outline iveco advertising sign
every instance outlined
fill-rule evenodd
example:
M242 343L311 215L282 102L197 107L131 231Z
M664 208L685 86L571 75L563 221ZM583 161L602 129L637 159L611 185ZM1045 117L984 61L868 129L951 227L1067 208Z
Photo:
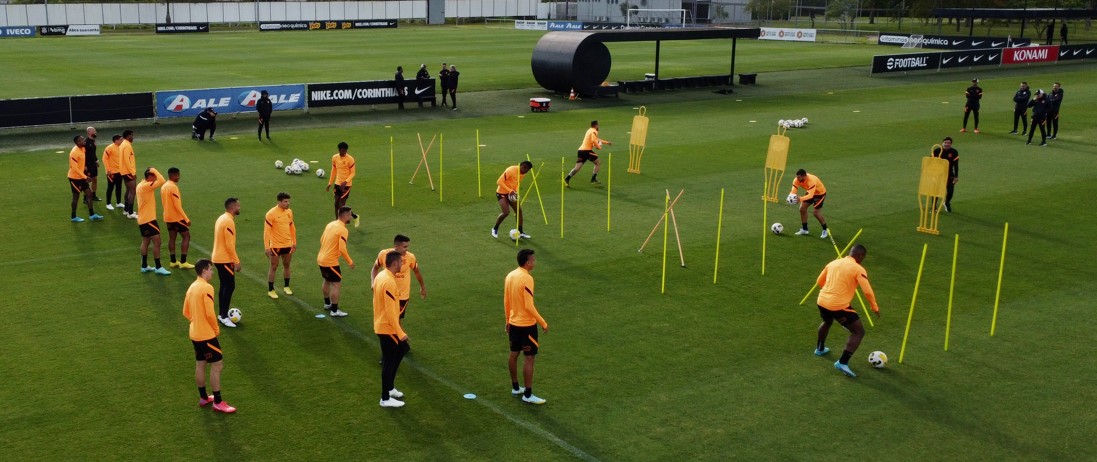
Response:
M208 108L212 108L219 113L254 112L261 90L267 90L272 101L274 110L291 110L304 108L305 98L305 85L277 85L262 87L241 87L189 90L166 91L156 92L157 112L158 117L177 117L194 116Z
M36 34L36 28L29 26L17 26L13 27L0 27L0 38L23 37L34 37Z

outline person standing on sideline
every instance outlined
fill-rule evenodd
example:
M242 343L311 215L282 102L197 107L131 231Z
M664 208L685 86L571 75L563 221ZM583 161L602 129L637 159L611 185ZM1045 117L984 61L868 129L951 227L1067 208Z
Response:
M268 211L265 216L263 241L266 254L270 261L267 278L268 286L268 296L273 299L279 298L274 287L275 274L280 260L283 267L284 291L286 295L293 295L290 285L292 257L296 250L297 237L293 214L290 205L291 196L285 192L279 192L277 196L277 204Z
M602 149L603 145L612 145L612 142L599 138L599 122L596 120L590 122L590 127L586 132L582 142L577 152L577 160L573 169L566 175L565 180L566 185L570 188L570 180L582 167L589 159L594 165L593 174L591 178L591 184L601 184L597 180L597 175L600 169L600 162L598 157L593 150Z
M89 213L89 219L93 221L101 220L104 218L94 212L93 203L90 189L88 185L85 163L85 140L83 136L78 135L73 138L74 146L70 151L68 158L69 167L68 174L68 180L72 195L71 212L70 221L77 223L86 221L77 215L76 211L78 206L80 195L83 194Z
M399 319L398 286L394 275L401 271L402 256L397 251L391 251L385 255L385 269L379 273L374 281L373 294L374 330L379 340L382 355L381 388L380 407L404 407L404 394L395 388L394 383L398 368L403 358L410 349L408 336L402 327Z
M404 104L406 96L406 84L402 72L402 66L398 66L394 78L394 85L397 95L398 109L402 110L405 109Z
M420 287L419 293L421 298L426 299L427 293L423 279L415 255L408 250L410 243L410 237L399 234L394 237L394 247L380 251L371 273L371 281L376 280L378 274L387 267L386 256L391 252L395 252L401 255L401 269L393 274L397 282L399 298L399 318L401 322L405 316L410 297L411 284L410 279L411 272L413 271Z
M265 127L267 140L270 140L270 135L269 131L270 121L273 111L273 104L270 98L267 90L262 90L260 99L256 103L256 109L259 116L258 123L257 136L260 141L262 141L262 134Z
M200 408L212 403L215 411L232 414L236 409L223 400L221 394L221 375L223 368L223 353L218 341L219 327L215 318L214 303L214 291L210 281L212 277L212 264L209 260L201 259L193 266L198 276L186 292L182 314L189 322L189 334L195 353L196 368L195 377L200 399L198 403ZM206 389L206 365L210 368L210 384L214 394L208 395Z
M337 219L327 224L321 237L321 246L316 260L323 280L322 291L324 298L324 308L328 310L332 317L343 317L349 314L340 310L339 306L341 283L342 278L339 263L339 257L344 258L352 270L356 267L347 249L347 243L349 234L345 225L350 221L353 214L351 208L343 206L338 210Z
M163 215L169 234L169 254L170 260L169 267L184 269L193 269L195 266L187 262L187 256L191 236L189 229L191 223L182 206L181 195L178 185L180 178L180 170L174 166L168 169L168 180L160 189ZM180 246L181 258L177 261L177 257L175 244L177 235L183 238Z
M964 107L964 113L962 133L967 131L967 127L969 115L974 114L974 133L979 134L979 116L980 102L983 92L981 88L978 84L978 79L971 79L972 85L965 90L966 103Z
M953 141L951 137L945 137L941 144L941 148L934 149L933 153L933 157L941 158L947 160L949 165L946 184L947 186L947 194L944 203L944 207L947 213L952 213L951 200L953 196L955 184L958 182L958 151L952 147Z
M1029 102L1029 107L1033 108L1031 124L1026 145L1031 145L1034 133L1038 127L1041 134L1041 141L1040 146L1047 146L1046 140L1047 134L1045 126L1047 125L1047 116L1051 109L1051 105L1048 101L1047 95L1042 89L1038 89L1033 100Z
M94 127L89 126L86 130L85 147L85 164L93 201L103 201L97 195L97 181L99 170L99 160L97 154L97 148L96 144L97 132Z
M218 316L221 323L227 327L237 327L227 315L231 305L231 299L235 289L235 274L241 270L240 260L236 251L236 244L237 238L235 222L235 217L240 214L240 206L239 199L230 196L224 202L225 212L215 222L213 249L211 253L211 260L217 269L220 286L218 292L219 311Z
M512 396L522 396L522 401L531 404L545 404L546 400L533 395L533 380L535 360L539 347L537 326L541 326L543 332L547 333L549 326L534 305L534 281L530 273L534 268L536 258L532 249L521 249L517 255L518 267L506 276L504 288L505 331L508 335L510 347L508 363L512 387ZM517 371L517 360L520 353L524 354L523 375L524 386L519 386Z
M165 179L154 167L148 167L143 174L144 179L137 187L137 210L139 230L142 237L141 248L142 265L140 269L141 273L154 272L159 275L170 275L171 273L161 265L161 233L157 220L155 195L157 190L165 183ZM151 243L154 258L155 268L149 267L146 260Z
M809 205L813 205L813 214L822 227L822 232L820 238L829 238L829 232L826 221L821 212L826 198L826 188L818 177L809 173L804 169L799 169L796 173L789 196L790 199L796 198L789 203L799 203L799 210L802 228L794 234L799 235L806 235L810 234L808 227L807 209ZM798 190L802 188L805 192L804 196L796 197Z
M864 294L864 298L868 300L875 315L879 319L879 309L865 269L861 265L867 252L863 245L858 244L853 247L848 256L837 259L825 266L817 279L817 285L821 288L818 296L817 303L822 321L819 327L815 355L820 356L826 355L830 350L824 345L834 319L851 333L840 359L833 364L835 368L850 377L857 377L848 365L848 361L856 351L865 334L862 323L850 304L859 286Z
M1053 37L1054 35L1055 23L1053 19L1051 22L1049 22L1046 28L1046 38L1045 45L1053 45Z
M1063 91L1059 82L1054 82L1052 91L1049 93L1048 98L1050 106L1047 118L1049 139L1057 139L1057 135L1059 124L1059 113L1061 104L1063 97Z
M455 66L450 66L448 77L448 82L447 86L452 104L452 110L455 111L457 110L456 96L459 78L459 73Z
M127 218L136 219L137 215L134 210L134 201L136 193L136 164L135 155L132 144L134 137L134 131L128 129L122 132L123 140L119 146L120 158L120 172L126 188L124 207L124 212Z
M210 107L199 113L192 123L192 139L204 140L206 131L209 130L209 137L210 141L215 141L214 136L216 129L216 118L217 114L212 107Z
M1015 105L1014 112L1013 129L1009 134L1017 134L1017 129L1019 120L1023 124L1021 134L1024 135L1028 130L1028 125L1027 114L1028 104L1031 98L1031 92L1028 87L1027 82L1021 82L1020 87L1013 97Z
M1067 40L1068 32L1068 28L1067 23L1065 19L1063 19L1062 24L1060 28L1060 45L1068 45L1068 38Z
M447 67L447 63L443 62L441 68L438 74L438 79L440 86L442 94L442 101L441 105L444 107L447 106L447 97L449 81L449 68Z
M121 155L119 149L121 143L123 139L121 135L115 134L112 138L112 143L107 145L103 152L103 165L106 171L108 183L106 206L104 206L109 210L121 209L125 206L122 200L122 194L123 180L120 172L121 168ZM114 198L112 203L112 194L113 192Z
M422 96L431 85L429 81L430 79L430 75L425 64L421 64L421 66L415 77L416 84L415 85L415 92L419 108L423 107L424 97Z
M518 205L518 189L524 175L532 169L532 161L523 161L518 165L508 167L498 179L496 195L501 211L491 231L492 238L498 238L498 228L509 215L512 208L517 212L518 229L521 238L530 239L529 235L525 234L523 228L523 214Z
M333 184L335 185L334 192L334 208L337 219L338 218L341 208L345 206L348 199L354 178L356 174L356 168L355 159L348 154L349 145L345 142L340 142L337 147L339 153L332 155L332 165L326 191L330 191ZM358 214L353 214L354 225L357 229L361 223Z

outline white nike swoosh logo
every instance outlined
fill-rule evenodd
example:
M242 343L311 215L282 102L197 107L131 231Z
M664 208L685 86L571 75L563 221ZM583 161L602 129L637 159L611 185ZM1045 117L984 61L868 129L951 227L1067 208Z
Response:
M945 58L943 61L944 64L946 64L952 60L954 58L950 57L949 58Z
M1068 50L1064 50L1060 52L1060 56L1064 56L1070 53L1070 51Z
M986 41L980 41L976 42L972 42L972 46L977 46L985 42Z
M422 89L416 88L414 92L417 95L422 93L430 89L430 87L427 87Z
M959 40L961 41L953 41L952 44L954 46L964 42L964 40Z
M989 60L993 60L995 59L1000 55L993 55L988 57Z
M1005 42L992 42L991 45L992 48L995 48L1000 46L1001 45L1007 43Z
M1077 50L1073 52L1073 55L1077 55L1083 50Z
M962 63L963 62L969 57L967 56L963 56L965 57L960 57L958 60L958 62Z
M976 62L980 61L984 56L980 55L975 57L974 60Z
M1097 49L1088 49L1090 50L1086 50L1086 55L1092 54L1095 51L1097 51Z

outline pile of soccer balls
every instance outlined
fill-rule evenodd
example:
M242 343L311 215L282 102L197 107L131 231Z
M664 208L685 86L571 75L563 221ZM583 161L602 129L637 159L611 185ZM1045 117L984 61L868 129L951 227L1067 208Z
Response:
M792 128L801 128L808 123L808 118L805 117L800 119L794 119L784 120L786 119L779 120L778 125L785 129Z
M291 161L290 165L286 165L280 160L276 160L275 165L276 169L284 170L287 175L299 175L310 170L310 166L308 162L296 158ZM316 172L317 177L324 177L325 174L323 169L318 169Z

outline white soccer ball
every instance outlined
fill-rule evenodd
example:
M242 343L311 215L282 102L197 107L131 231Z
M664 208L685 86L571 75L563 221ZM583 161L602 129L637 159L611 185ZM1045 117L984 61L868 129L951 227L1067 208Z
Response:
M302 171L299 165L293 165L295 166L291 166L292 172L292 174L297 175L301 174Z
M511 240L515 240L515 241L519 238L520 234L519 230L517 229L511 229L508 234Z
M296 165L300 163L301 161L302 160L298 158L294 158L291 162L291 165Z
M290 165L284 167L284 170L287 175L292 175L293 173L293 169L292 165Z
M786 202L790 205L796 205L800 202L800 198L794 193L792 193L786 198Z
M240 309L236 308L231 308L228 312L228 319L234 323L239 323L242 319L242 313Z
M325 175L325 171L322 169L318 169L315 173L318 178L323 178Z
M770 230L771 230L773 234L778 235L782 233L783 231L783 225L780 223L773 223L771 226Z
M778 122L778 125L784 126L786 124L786 120L782 119L781 118Z
M808 119L809 118L805 117L801 119L801 121L803 124L807 124L808 123Z
M794 121L794 125L796 128L800 128L803 126L803 122L799 120L795 120L797 121Z
M887 356L884 352L880 351L874 351L868 355L868 360L871 365L876 368L884 368L888 360Z
M280 160L276 160L274 165L276 169L283 169L284 167L284 163Z
M310 167L311 166L307 163L302 163L300 166L301 170L306 172L309 171Z

